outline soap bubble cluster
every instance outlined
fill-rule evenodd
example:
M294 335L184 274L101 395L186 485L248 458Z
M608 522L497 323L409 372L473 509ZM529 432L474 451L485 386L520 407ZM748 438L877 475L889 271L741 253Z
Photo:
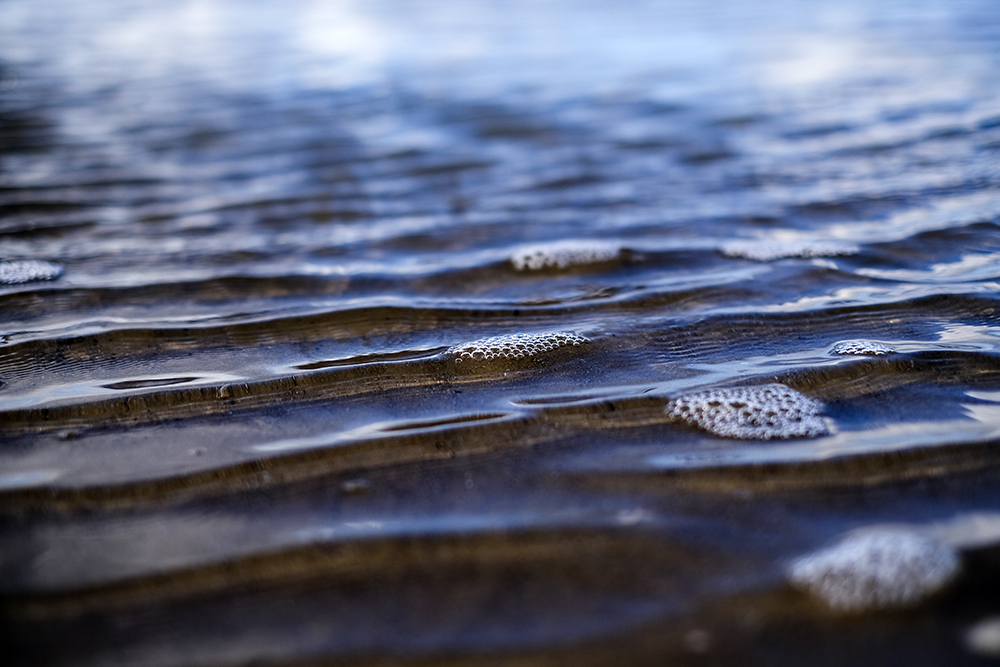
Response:
M852 355L883 356L894 353L894 349L875 341L860 339L841 342L834 346L831 351L833 354L844 355Z
M960 561L954 549L942 543L911 533L899 531L883 531L850 536L833 546L796 559L788 567L788 578L794 586L815 596L837 611L851 612L912 606L949 583L959 573Z
M786 241L764 240L736 240L724 244L721 248L721 252L728 257L764 262L787 258L811 258L849 255L859 253L859 246L832 241Z
M602 241L570 240L520 248L508 258L517 271L534 271L546 269L566 269L574 266L607 262L618 258L622 250L620 245Z
M758 386L714 390L685 395L671 400L665 408L666 414L673 419L683 421L721 437L762 440L825 436L829 431L826 423L820 415L822 404L784 385L771 384Z
M568 332L550 332L546 333L525 333L501 335L482 339L452 347L447 351L458 361L468 360L473 361L508 360L522 359L567 346L578 346L590 341L587 338Z
M17 284L58 278L63 272L63 267L51 262L36 260L9 260L0 262L0 284Z

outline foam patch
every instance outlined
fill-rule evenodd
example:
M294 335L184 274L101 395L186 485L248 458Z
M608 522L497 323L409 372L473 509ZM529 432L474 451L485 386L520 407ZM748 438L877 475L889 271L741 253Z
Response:
M686 422L721 437L744 439L764 440L822 436L830 432L821 415L822 404L784 385L771 384L759 386L723 389L690 394L671 400L665 408L666 414L673 419Z
M530 357L566 346L579 346L590 341L586 338L569 332L550 332L536 334L526 333L502 335L482 339L450 348L447 352L460 362L466 361L516 360Z
M35 260L11 260L9 261L0 261L0 284L17 284L58 278L63 272L63 267L55 263Z
M763 240L737 240L724 244L721 248L721 252L728 257L745 259L764 262L787 258L809 258L839 256L855 254L859 251L858 246L830 241L785 241Z
M894 353L894 349L875 341L861 339L857 340L846 341L839 343L832 348L831 353L841 355L883 356Z
M792 584L826 603L831 609L842 612L852 612L913 606L949 583L958 573L960 566L958 555L951 547L915 534L898 531L852 535L833 546L797 559L789 566L787 574Z
M600 241L561 241L548 244L524 247L511 254L509 261L517 271L534 271L546 269L565 269L575 266L607 262L618 258L622 250L621 246L612 243Z

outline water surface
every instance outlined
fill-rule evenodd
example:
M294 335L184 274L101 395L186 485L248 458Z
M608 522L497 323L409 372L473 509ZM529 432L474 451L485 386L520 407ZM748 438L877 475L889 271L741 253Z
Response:
M351 664L982 664L963 639L971 625L1000 612L1000 354L1000 9L992 2L592 2L159 3L122 0L96 8L70 2L11 0L0 9L0 259L58 262L62 276L0 286L0 615L12 664L106 665ZM855 529L892 525L945 541L961 552L962 572L949 589L911 609L840 616L787 584L787 563ZM827 435L784 440L730 440L668 418L670 401L694 393L776 383L819 401ZM588 339L524 358L456 362L455 347L495 336L554 332ZM860 339L893 350L886 355L836 354L837 344Z

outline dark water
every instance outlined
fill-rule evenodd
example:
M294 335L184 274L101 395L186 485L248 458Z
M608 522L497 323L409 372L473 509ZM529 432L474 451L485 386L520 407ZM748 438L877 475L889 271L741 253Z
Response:
M70 3L11 0L0 5L0 259L55 261L65 270L57 279L0 286L0 636L4 664L131 665L328 664L577 665L937 665L988 664L989 657L968 648L969 628L1000 613L1000 96L1000 6L994 0L903 2L304 2ZM907 608L840 614L788 584L787 563L856 530L902 528L954 548L962 570L945 589ZM763 440L722 438L667 416L672 401L692 393L776 382L821 402L821 437ZM520 359L456 362L454 346L500 335L568 332L588 340ZM833 353L835 344L862 338L894 350L881 356ZM518 270L514 261L526 255L546 267Z

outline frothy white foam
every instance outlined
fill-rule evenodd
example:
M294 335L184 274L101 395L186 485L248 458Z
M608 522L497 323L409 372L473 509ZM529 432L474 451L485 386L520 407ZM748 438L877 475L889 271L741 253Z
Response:
M467 360L471 361L512 360L525 358L567 346L579 346L590 341L586 338L569 332L549 332L547 333L524 333L495 336L452 347L447 351L458 361Z
M832 354L847 355L884 356L895 352L894 349L878 342L863 339L840 342L831 349Z
M63 267L55 263L36 260L11 260L9 261L0 261L0 284L17 284L36 281L57 279L63 272Z
M613 243L602 241L571 240L523 247L514 252L508 259L517 271L534 271L553 268L566 269L573 266L607 262L618 258L623 247Z
M820 413L822 404L784 385L771 384L758 386L715 390L685 395L670 401L665 410L668 416L701 428L720 437L763 440L821 436L830 432Z
M860 250L857 246L833 241L787 241L765 240L736 240L724 244L721 248L721 252L728 257L748 259L755 261L767 262L785 258L809 258L839 256L855 254Z
M815 596L837 611L850 612L911 606L944 587L956 576L961 565L954 548L913 533L898 531L884 531L849 536L834 546L798 558L788 567L788 578L794 586Z

